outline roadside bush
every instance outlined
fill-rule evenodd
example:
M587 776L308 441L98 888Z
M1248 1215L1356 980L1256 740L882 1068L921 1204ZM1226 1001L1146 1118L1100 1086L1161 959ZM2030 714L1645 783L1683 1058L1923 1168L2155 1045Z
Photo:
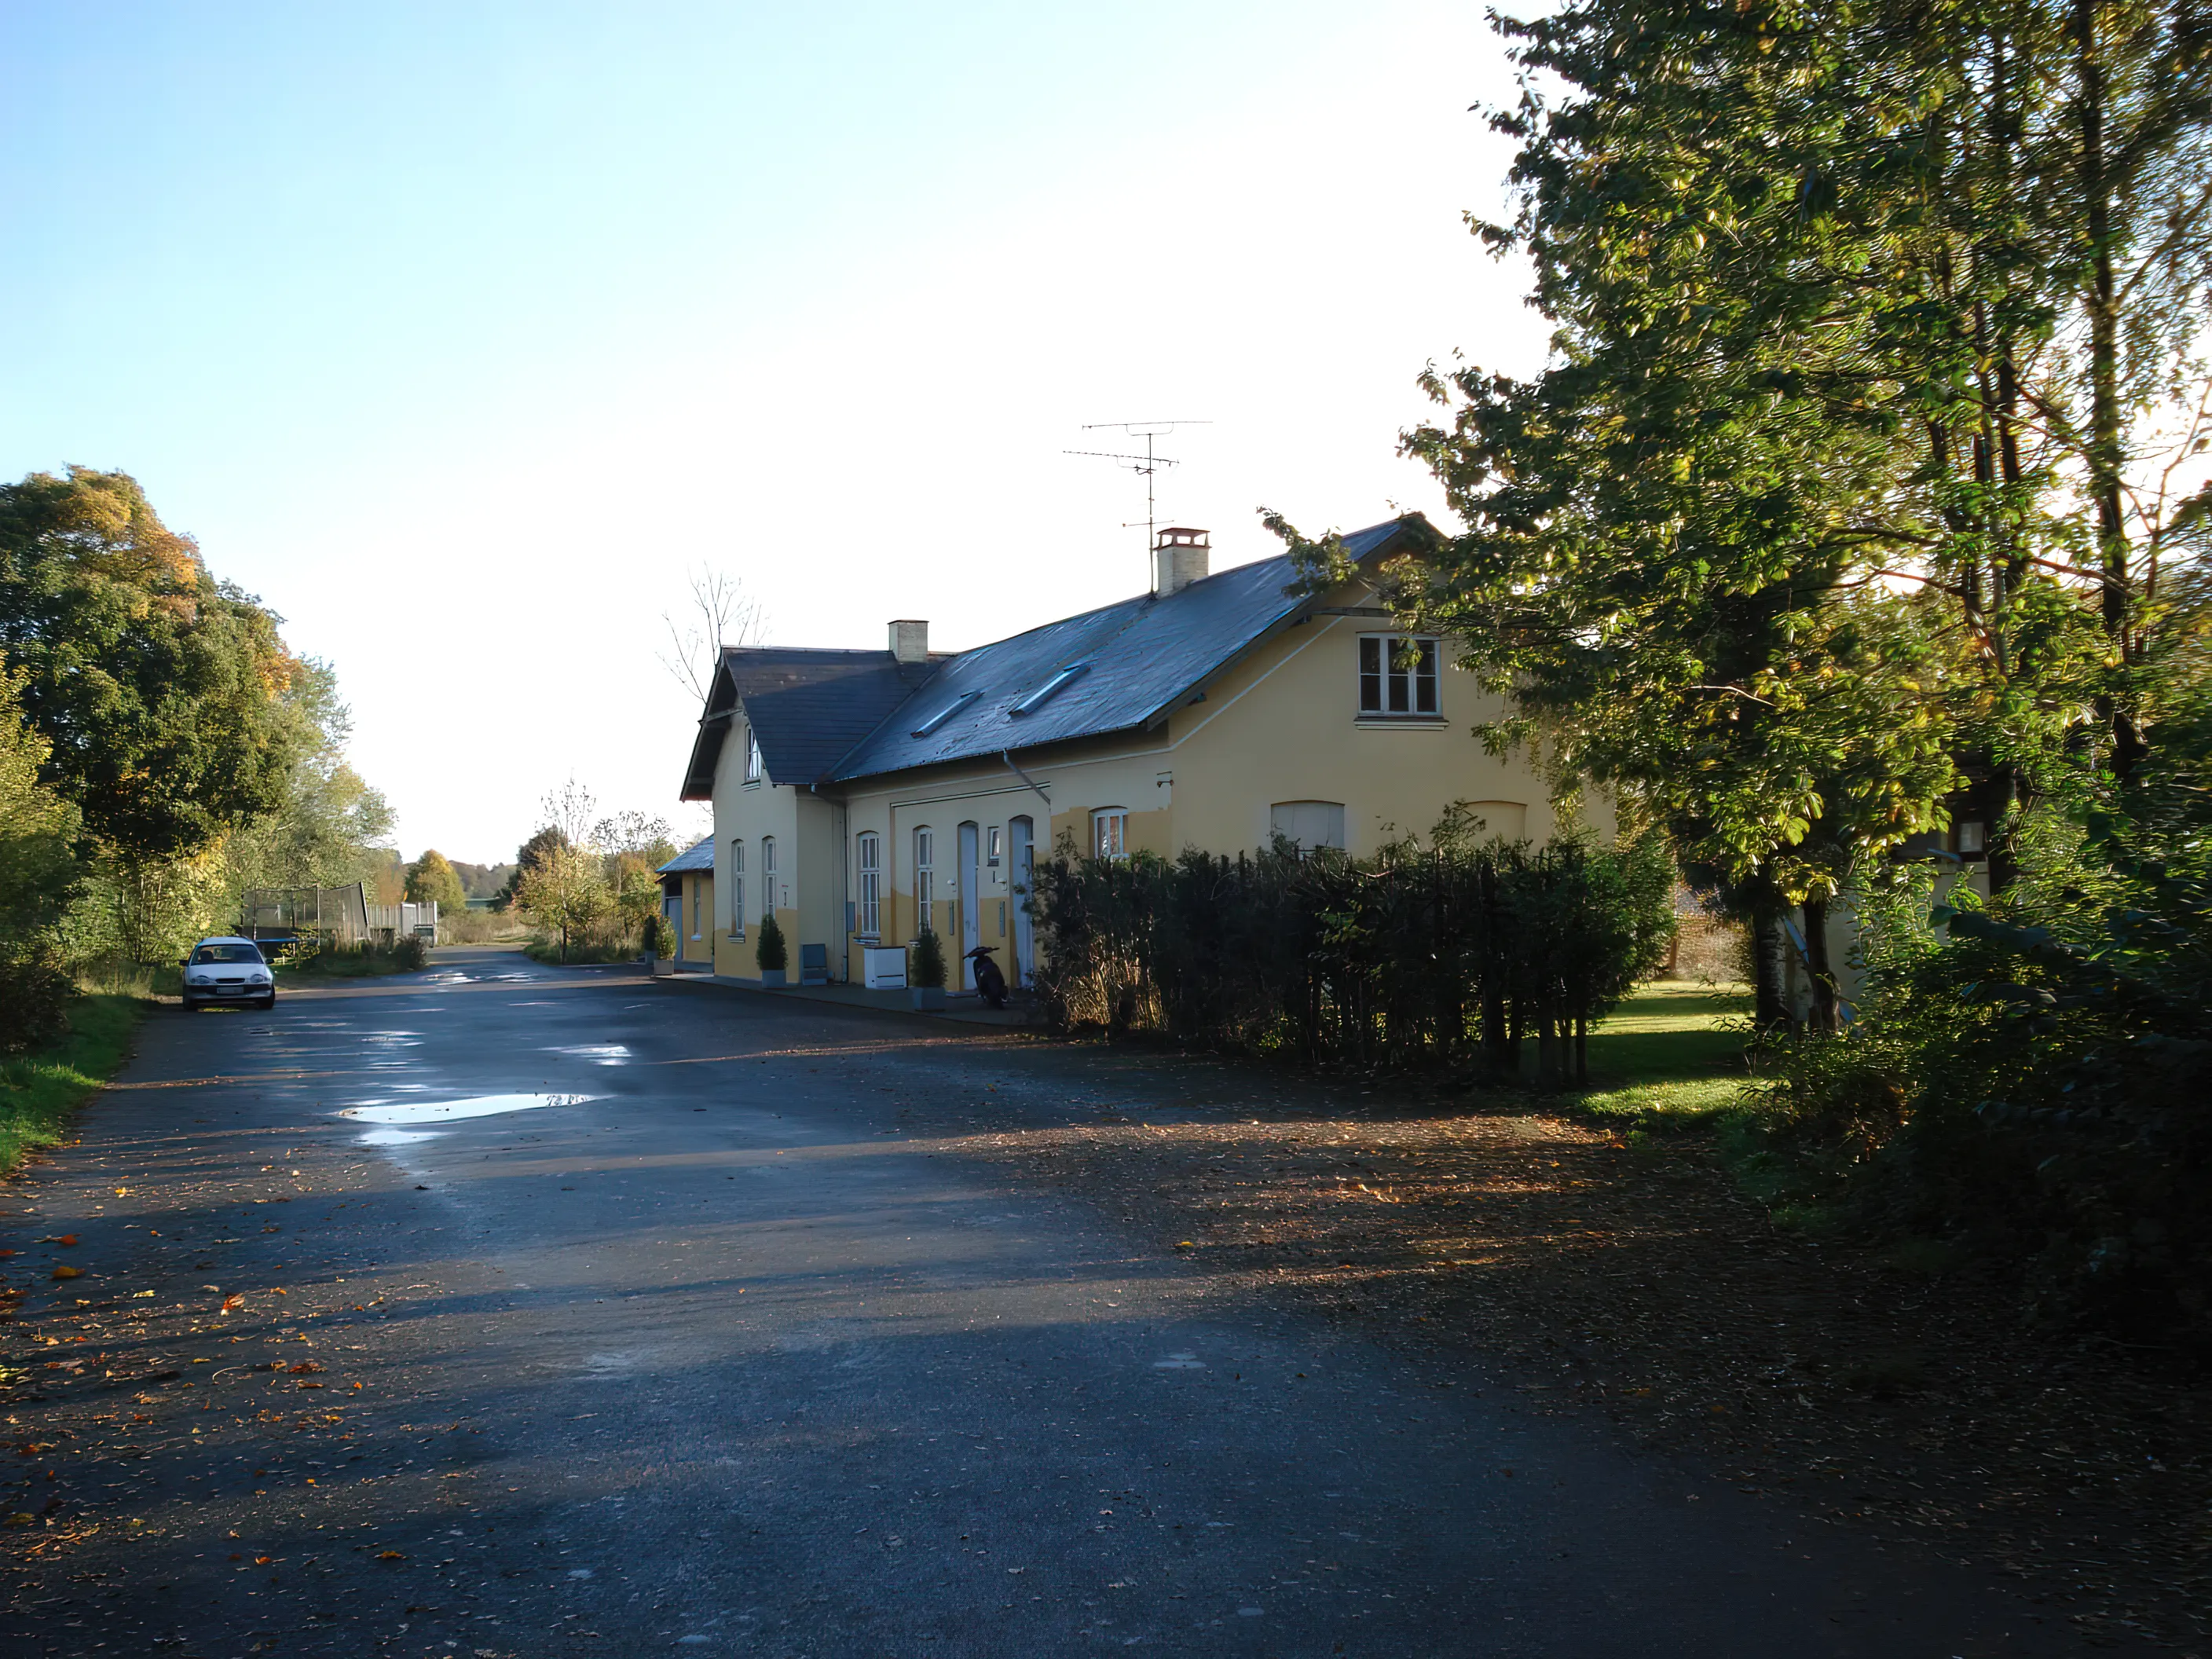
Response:
M1150 1031L1194 1046L1291 1052L1307 1060L1374 1068L1481 1062L1499 1073L1518 1071L1526 1040L1535 1039L1539 1082L1587 1078L1587 1028L1663 957L1671 925L1672 863L1653 843L1602 849L1586 838L1562 837L1540 848L1497 840L1477 844L1461 823L1448 820L1427 842L1403 840L1364 861L1327 851L1303 857L1286 843L1233 859L1188 851L1173 862L1145 854L1114 861L1077 856L1069 845L1036 873L1040 1000L1048 1020L1061 1030Z
M763 972L786 970L787 963L787 945L782 931L772 913L763 916L758 925L755 951L757 968Z
M678 944L676 930L663 914L656 911L647 918L641 930L641 946L648 958L655 960L670 959L676 955Z
M1865 973L1855 1026L1842 1036L1804 1042L1788 1053L1769 1098L1769 1134L1827 1176L1834 1201L1874 1224L1942 1239L2016 1271L2031 1310L2045 1318L2088 1321L2212 1362L2212 897L2201 766L2194 778L2183 763L2061 835L2054 811L2022 837L2040 845L2011 890L1984 907L1966 891L1930 909L1928 878L1903 878L1866 903Z

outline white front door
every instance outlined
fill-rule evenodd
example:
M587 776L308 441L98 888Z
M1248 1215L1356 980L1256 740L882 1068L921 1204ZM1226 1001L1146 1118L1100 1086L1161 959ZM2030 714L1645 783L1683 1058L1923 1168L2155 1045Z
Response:
M966 954L980 945L981 896L980 878L979 825L970 821L959 825L958 835L962 962L959 983L962 989L974 989L974 963Z
M1012 917L1012 957L1008 976L1010 983L1018 987L1028 985L1035 966L1032 920L1029 908L1034 878L1033 821L1028 817L1016 817L1009 825L1009 863Z

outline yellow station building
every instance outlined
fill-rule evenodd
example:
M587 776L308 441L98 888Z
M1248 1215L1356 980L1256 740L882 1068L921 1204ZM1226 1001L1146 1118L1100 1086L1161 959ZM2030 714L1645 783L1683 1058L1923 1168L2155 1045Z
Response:
M989 945L1010 983L1025 983L1036 957L1023 896L1033 862L1062 844L1102 855L1253 851L1279 833L1303 845L1367 854L1396 835L1429 830L1455 803L1469 805L1494 834L1543 840L1555 827L1547 790L1523 759L1489 755L1471 728L1500 711L1456 665L1449 640L1400 635L1374 598L1372 573L1433 534L1413 515L1346 537L1356 574L1328 593L1299 596L1286 556L1209 574L1206 532L1177 527L1159 532L1151 592L959 653L932 653L925 621L893 620L882 652L745 647L725 651L703 708L682 798L712 802L714 835L666 872L683 954L733 980L756 981L758 921L773 909L789 947L788 976L856 981L917 935L925 916L941 939L960 988L973 987L966 951Z

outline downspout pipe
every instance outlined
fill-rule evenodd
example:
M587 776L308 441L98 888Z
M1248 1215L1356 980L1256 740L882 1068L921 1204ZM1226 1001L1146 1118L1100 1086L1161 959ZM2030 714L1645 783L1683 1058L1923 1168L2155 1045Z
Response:
M1002 750L1000 757L1006 767L1030 788L1038 793L1049 808L1052 803L1048 791L1012 759L1011 750Z

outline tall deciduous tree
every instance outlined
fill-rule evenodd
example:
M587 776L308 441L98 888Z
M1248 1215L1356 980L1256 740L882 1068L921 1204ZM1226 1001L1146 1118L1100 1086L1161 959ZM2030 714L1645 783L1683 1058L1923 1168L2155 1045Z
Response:
M1455 628L1512 707L1498 740L1540 742L1565 783L1592 777L1648 798L1697 856L1768 901L1820 902L1857 863L1937 821L1959 766L1984 775L2002 805L2026 791L2089 790L2137 765L2146 744L2139 665L2156 653L2162 571L2202 478L2209 382L2197 353L2212 266L2207 131L2212 36L2196 0L1955 4L1582 0L1540 20L1501 23L1528 76L1520 106L1495 118L1517 140L1516 222L1477 230L1534 261L1536 304L1557 324L1550 366L1526 381L1461 364L1426 379L1449 417L1407 434L1468 526L1401 587L1401 603Z
M418 902L436 902L444 915L465 911L467 902L461 881L450 862L436 848L428 848L408 869L404 891L406 899Z
M165 860L196 854L283 799L300 734L283 701L300 670L277 636L276 617L236 589L212 579L190 539L167 529L129 475L73 468L66 478L40 473L0 489L0 648L23 671L23 712L51 747L44 776L82 811L87 830L127 860Z

